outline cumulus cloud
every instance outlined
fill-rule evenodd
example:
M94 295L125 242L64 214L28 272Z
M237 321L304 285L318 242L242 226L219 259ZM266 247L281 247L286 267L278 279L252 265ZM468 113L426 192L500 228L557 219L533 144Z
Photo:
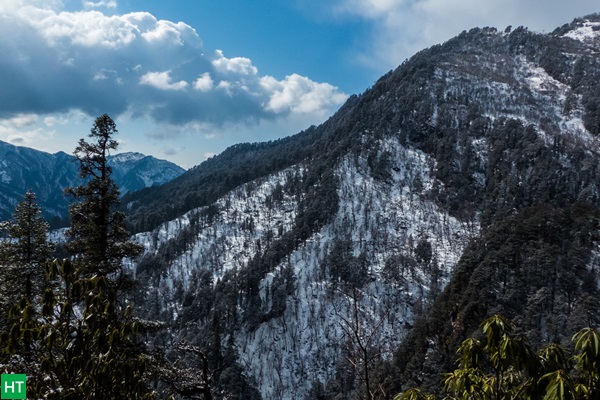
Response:
M216 50L216 58L212 62L213 66L215 67L216 71L224 75L251 76L257 75L258 71L256 67L252 65L252 63L250 59L243 57L226 58L221 50Z
M173 126L185 126L196 123L209 125L213 128L227 124L255 124L259 121L286 118L293 113L312 114L316 119L335 110L347 96L334 86L294 74L280 80L260 74L250 59L243 57L226 57L223 52L204 49L202 41L195 29L185 23L160 20L146 12L107 15L101 9L113 6L111 1L91 1L83 3L85 9L75 12L65 11L58 2L35 0L10 0L0 5L0 118L31 114L46 116L79 110L92 117L106 112L114 116L125 115L132 119L149 118L161 124Z
M206 72L205 71L194 83L194 88L202 92L207 92L213 89L214 85L214 83L210 75L210 73Z
M268 76L260 79L261 85L270 96L266 106L267 110L277 113L288 111L296 113L318 113L329 109L345 100L346 96L338 91L334 86L326 83L318 83L297 74L293 74L280 81Z
M185 81L172 82L172 79L170 75L171 71L164 71L162 72L149 72L140 78L140 84L152 86L158 89L165 90L181 90L185 89L189 84Z

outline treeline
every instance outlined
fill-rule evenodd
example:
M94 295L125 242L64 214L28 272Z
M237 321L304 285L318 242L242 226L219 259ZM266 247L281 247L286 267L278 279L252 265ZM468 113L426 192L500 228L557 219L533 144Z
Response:
M123 203L130 211L129 222L133 232L149 231L155 228L161 223L171 220L195 208L208 206L231 190L243 184L279 171L302 162L310 160L331 142L330 134L337 129L338 121L330 121L319 127L313 126L295 135L273 141L258 143L245 143L231 146L222 153L203 162L172 181L162 186L149 188L123 196ZM348 114L357 101L356 96L350 98L338 113L342 115Z

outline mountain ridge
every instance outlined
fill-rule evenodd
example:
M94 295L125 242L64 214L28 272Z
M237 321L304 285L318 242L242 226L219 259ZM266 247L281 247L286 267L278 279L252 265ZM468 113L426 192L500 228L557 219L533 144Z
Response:
M444 43L424 50L381 78L363 94L351 97L341 111L319 126L274 143L237 145L166 185L126 197L146 255L132 269L145 286L137 302L151 303L172 329L172 338L183 338L219 356L214 346L227 340L244 369L246 382L254 382L264 399L358 397L367 389L355 365L362 365L367 354L381 354L369 368L382 397L387 398L411 385L438 386L440 374L454 361L454 346L489 313L502 312L526 326L540 344L568 336L586 314L592 322L600 320L597 304L586 299L598 297L599 246L597 222L600 180L598 165L600 122L600 67L594 30L600 16L596 14L576 20L548 35L523 29L473 28ZM174 193L173 214L163 213L140 223L148 199L168 187ZM370 338L373 348L362 354L352 336ZM593 35L568 35L588 26ZM163 347L169 338L156 339ZM142 306L138 312L154 315ZM276 154L275 163L265 155Z
M523 28L473 28L441 44L422 50L383 77L361 95L353 96L325 123L273 142L237 144L165 184L124 195L122 204L135 231L134 240L145 248L142 257L124 264L139 283L130 297L138 318L152 320L164 330L145 333L144 341L166 359L175 356L173 343L186 343L202 351L214 376L210 387L216 398L315 399L389 398L414 385L439 394L441 374L452 369L456 349L464 338L476 334L480 322L493 313L512 319L535 348L556 342L566 342L577 329L600 324L600 14L577 19L546 35ZM126 167L115 173L120 180L143 185L157 167L153 160L134 152L115 159L141 161L150 172L132 177ZM28 162L45 169L54 181L65 177L68 155L60 152L59 170L46 155ZM4 151L25 163L24 150L6 147ZM24 181L33 172L23 167L13 175ZM0 171L0 184L8 185L13 176ZM0 145L0 166L7 164Z
M78 168L75 157L64 152L60 151L53 154L0 141L0 190L0 219L9 219L14 208L21 199L24 193L30 189L34 191L48 219L52 221L53 226L61 225L61 220L67 219L68 209L68 200L63 195L64 188L80 184ZM113 175L123 194L157 184L164 183L185 172L182 168L170 162L143 155L139 153L121 153L109 156L109 164L113 169Z

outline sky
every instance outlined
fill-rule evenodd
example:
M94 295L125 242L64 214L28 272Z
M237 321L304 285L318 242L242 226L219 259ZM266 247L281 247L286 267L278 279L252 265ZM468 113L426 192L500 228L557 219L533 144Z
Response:
M0 0L0 140L49 152L72 152L80 138L87 137L96 117L107 112L117 123L120 151L136 151L174 162L187 169L237 143L274 140L322 123L342 105L349 95L362 93L380 77L423 48L443 42L472 27L525 26L536 32L550 32L575 18L600 11L599 0L339 0Z

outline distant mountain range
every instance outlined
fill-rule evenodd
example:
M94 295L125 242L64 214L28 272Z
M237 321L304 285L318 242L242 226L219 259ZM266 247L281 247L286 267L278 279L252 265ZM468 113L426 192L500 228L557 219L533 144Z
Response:
M15 146L0 140L0 221L10 218L15 206L22 198L24 193L30 189L35 192L40 205L53 226L57 226L67 217L69 200L63 194L64 189L69 186L77 186L81 181L79 177L78 165L74 156L61 152L52 154L25 147ZM109 163L113 169L113 176L120 189L122 194L165 183L182 174L185 170L174 163L138 153L120 153L109 157Z

